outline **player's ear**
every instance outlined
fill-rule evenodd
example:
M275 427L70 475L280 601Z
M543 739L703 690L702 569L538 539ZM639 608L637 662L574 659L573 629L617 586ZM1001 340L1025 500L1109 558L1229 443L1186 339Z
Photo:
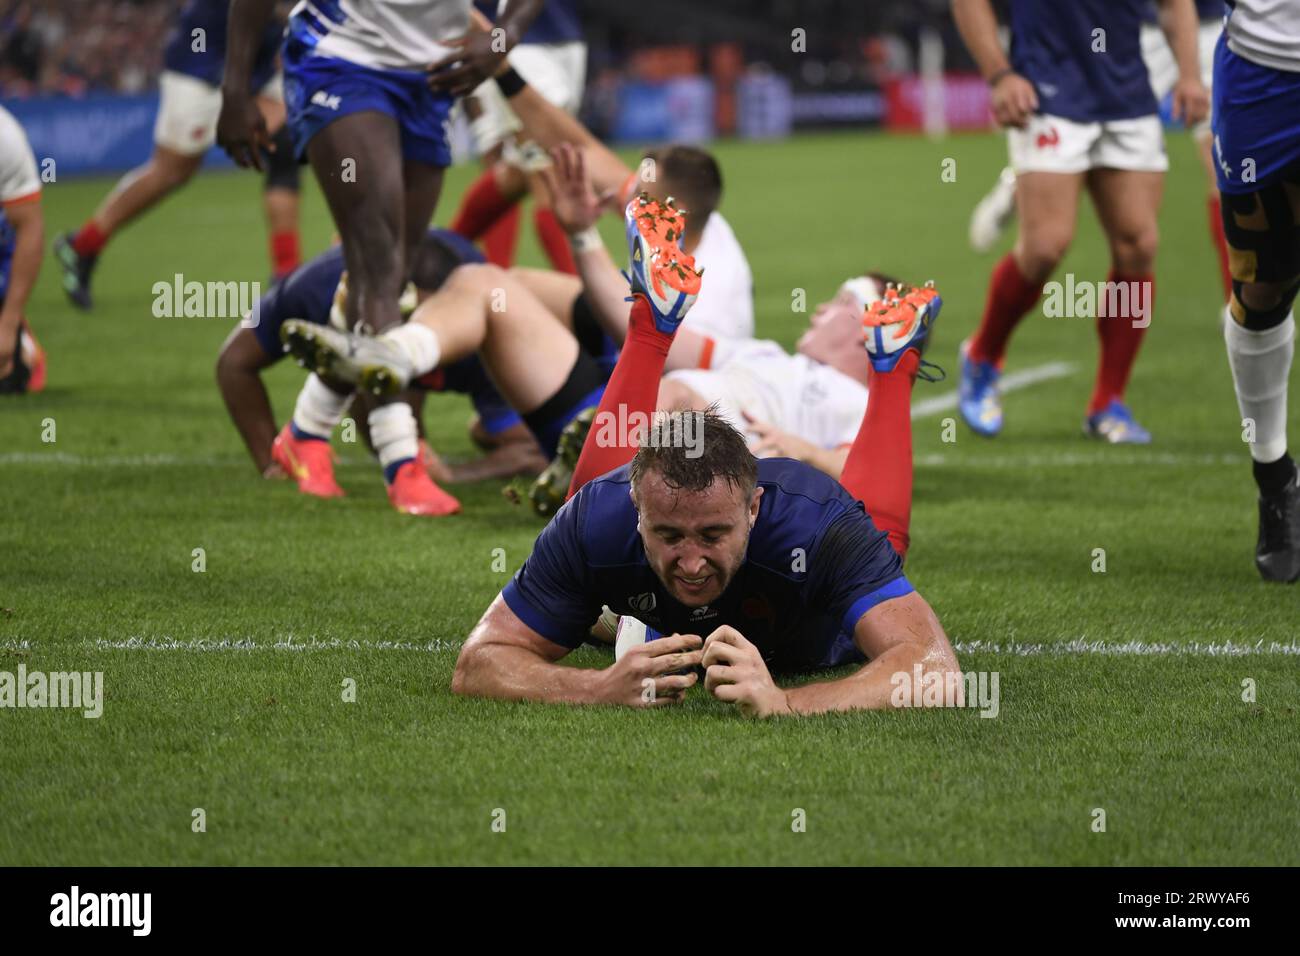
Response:
M759 513L759 504L764 490L761 485L755 488L752 498L749 504L749 524L751 531Z

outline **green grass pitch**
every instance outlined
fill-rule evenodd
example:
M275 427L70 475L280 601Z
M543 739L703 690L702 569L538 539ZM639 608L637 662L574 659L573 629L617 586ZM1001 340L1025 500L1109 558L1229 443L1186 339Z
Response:
M152 317L155 281L264 279L267 259L255 176L211 173L116 238L100 263L93 315L67 306L48 258L29 314L51 357L47 392L0 402L0 456L6 500L0 561L0 669L103 671L106 698L98 721L69 710L0 710L0 864L720 863L831 864L1288 864L1300 863L1298 588L1264 585L1253 568L1255 498L1218 324L1220 287L1205 222L1202 170L1186 135L1171 134L1155 315L1129 398L1157 440L1149 449L1100 447L1079 435L1097 352L1090 319L1030 317L1014 339L1009 372L1066 361L1068 374L1008 395L1006 432L990 443L957 426L955 443L943 441L945 411L918 418L910 577L935 608L967 668L1000 673L1001 711L894 712L750 723L696 689L681 708L646 713L453 699L447 687L460 640L531 547L539 524L491 484L455 488L466 508L454 519L410 519L390 511L378 471L358 445L338 445L346 500L321 503L257 478L219 401L212 366L231 321ZM940 284L946 303L930 358L952 371L958 342L977 324L992 261L967 249L966 216L1004 161L1003 140L992 135L930 140L852 134L716 147L727 177L724 207L754 266L759 334L792 344L805 317L791 310L800 288L811 305L869 266ZM44 194L48 236L84 221L109 180L51 183ZM434 444L451 457L469 455L466 402L456 396L432 398L425 416ZM1063 272L1099 281L1108 261L1094 215L1087 209ZM303 235L307 255L325 248L333 230L314 183L305 192ZM278 417L287 416L302 373L286 361L268 376ZM447 223L474 170L452 169L437 219ZM950 392L948 383L917 386L916 401ZM531 235L523 236L521 262L542 263ZM609 657L587 648L574 661L601 667ZM206 550L206 572L192 571L194 548ZM341 700L345 679L356 680L356 702ZM942 179L944 159L956 159L956 182ZM504 549L508 572L493 571L494 549ZM194 809L205 810L206 832L192 831Z

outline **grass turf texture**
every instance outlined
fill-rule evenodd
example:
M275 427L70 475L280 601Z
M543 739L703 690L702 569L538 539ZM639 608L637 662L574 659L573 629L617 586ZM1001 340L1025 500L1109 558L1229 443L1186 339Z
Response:
M106 697L101 720L61 710L0 710L0 864L569 863L1294 864L1300 860L1296 657L964 653L965 667L1001 673L1001 712L904 712L751 723L695 690L683 707L649 713L459 700L447 692L457 647L483 608L527 553L539 524L491 484L455 488L466 510L454 519L409 519L390 511L378 471L358 445L339 445L345 501L320 502L256 477L218 399L211 366L232 321L152 318L153 282L263 278L267 265L254 176L207 175L110 244L96 277L97 311L83 316L65 303L49 259L29 314L51 357L50 389L0 406L0 453L9 498L0 576L0 670L103 670ZM942 442L944 414L916 421L917 471L909 573L956 641L1061 645L1071 641L1247 644L1295 641L1300 589L1264 585L1253 570L1254 496L1218 324L1219 281L1205 225L1201 167L1186 136L1172 135L1155 316L1129 398L1157 441L1149 450L1094 446L1078 435L1096 356L1091 320L1030 317L1015 338L1008 371L1066 359L1074 373L1007 396L1007 431L991 443L958 428L956 443ZM754 266L759 334L792 344L806 316L791 310L801 288L810 308L847 276L870 267L939 284L946 305L929 358L953 370L957 344L977 323L992 262L967 250L966 216L1005 158L1001 138L914 139L851 135L716 146L727 177L726 211ZM109 183L83 180L46 187L48 235L84 220ZM434 445L451 457L470 455L463 398L431 396L425 418ZM1094 216L1086 209L1063 273L1103 280L1107 258ZM303 241L308 255L326 246L333 231L313 183L305 192ZM302 373L287 362L268 374L277 415L287 416ZM118 649L129 639L161 643L244 641L246 649ZM448 222L473 169L452 169L437 221ZM542 264L535 241L524 231L521 263ZM609 657L588 648L574 662L600 667ZM207 811L207 833L190 832L194 807ZM940 180L944 158L957 159L957 182ZM1257 703L1240 700L1245 677L1257 681ZM793 809L807 811L807 832L791 832ZM1095 807L1107 810L1106 833L1091 832ZM356 703L341 701L343 679L357 680ZM1092 573L1093 549L1106 549L1106 573ZM493 809L506 810L507 832L492 833ZM58 441L42 443L43 419L54 418ZM944 392L951 383L918 386L918 399ZM206 573L190 570L197 547L206 549ZM619 250L619 223L608 221L605 239ZM500 547L509 571L492 570Z

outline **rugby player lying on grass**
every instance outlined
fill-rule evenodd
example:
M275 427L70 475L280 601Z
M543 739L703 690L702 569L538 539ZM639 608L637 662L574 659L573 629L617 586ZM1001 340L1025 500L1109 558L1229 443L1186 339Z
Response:
M313 372L300 392L291 418L278 433L261 372L284 357L278 332L287 320L295 318L323 326L340 319L346 284L342 249L336 246L301 266L260 300L254 313L232 331L219 353L216 374L225 404L259 472L268 477L293 477L304 494L336 498L343 494L334 477L330 436L349 408L353 389L337 382L329 383ZM403 396L411 411L400 406L380 415L378 429L367 428L365 410L354 410L368 442L389 474L389 495L397 509L414 514L450 513L456 501L433 483L538 473L547 462L524 423L499 395L478 360L472 356L417 381ZM419 411L426 391L454 391L468 394L477 414L471 425L471 436L488 454L466 464L446 466L418 435ZM437 291L459 264L484 261L474 246L453 232L433 228L418 246L412 264L413 285L407 290L416 303Z
M912 492L910 393L939 300L932 288L895 296L868 311L866 342L872 365L872 398L844 468L843 486L807 465L786 459L754 460L740 434L710 412L674 413L654 426L640 447L632 434L603 442L601 428L592 427L574 475L573 496L538 538L533 552L472 631L457 661L451 690L458 694L555 702L663 706L680 700L703 666L705 690L749 715L766 716L891 707L892 675L919 667L943 680L959 666L937 617L902 574ZM681 216L657 203L634 201L627 210L634 294L627 340L601 402L596 421L650 419L673 336L700 286L693 264L665 235L681 233ZM580 643L604 603L671 636L641 644L601 671L568 667L557 663ZM867 662L849 677L782 690L772 679L773 670L821 668Z

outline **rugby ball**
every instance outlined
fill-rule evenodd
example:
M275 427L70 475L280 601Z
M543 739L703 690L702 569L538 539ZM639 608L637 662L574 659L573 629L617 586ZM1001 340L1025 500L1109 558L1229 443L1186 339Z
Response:
M664 636L659 632L632 616L621 616L618 622L615 639L615 661L619 660L632 648Z

